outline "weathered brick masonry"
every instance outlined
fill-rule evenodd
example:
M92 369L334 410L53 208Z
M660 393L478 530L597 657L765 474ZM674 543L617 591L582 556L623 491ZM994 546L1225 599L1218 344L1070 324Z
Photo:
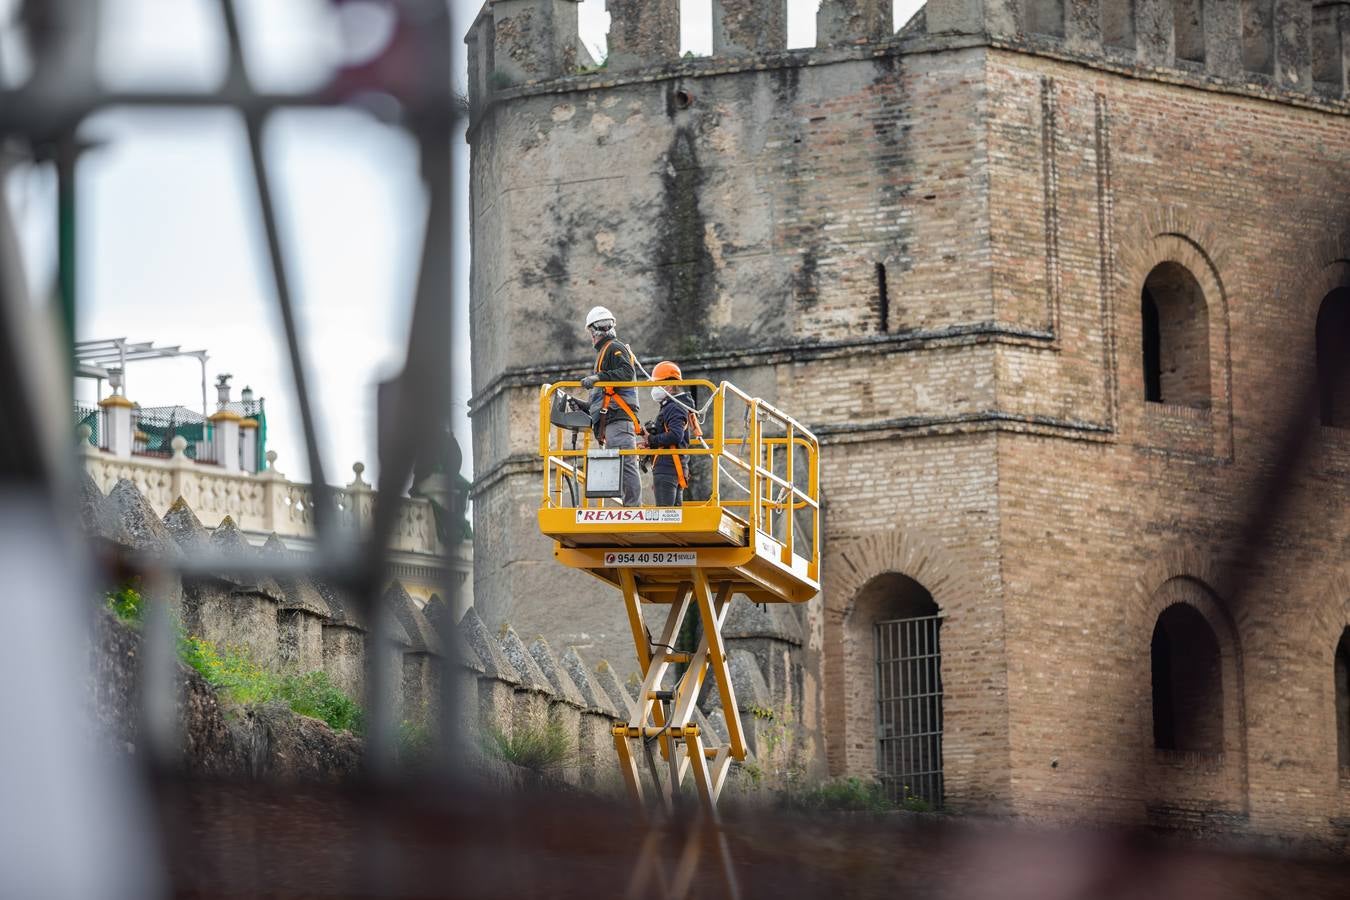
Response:
M516 79L492 60L533 58L495 25L529 6L540 20L566 22L566 0L490 2L469 34L474 107L472 172L476 598L487 620L623 660L631 652L617 599L556 564L535 525L537 386L589 364L580 317L595 302L611 306L644 361L676 357L689 375L730 380L787 408L822 435L826 550L823 595L803 609L803 708L831 773L868 773L877 767L872 620L898 616L925 590L940 611L945 801L950 808L1050 817L1191 824L1343 839L1350 817L1350 769L1339 769L1334 655L1350 619L1350 429L1322 426L1260 560L1235 559L1236 542L1303 381L1316 372L1318 312L1350 288L1350 3L935 0L895 37L876 35L884 3L840 0L823 4L820 48L782 53L776 16L750 22L735 3L735 48L707 60L674 60L669 29L641 19L668 4L615 4L625 57L622 70L579 75L551 49ZM552 35L546 49L574 45L574 36Z

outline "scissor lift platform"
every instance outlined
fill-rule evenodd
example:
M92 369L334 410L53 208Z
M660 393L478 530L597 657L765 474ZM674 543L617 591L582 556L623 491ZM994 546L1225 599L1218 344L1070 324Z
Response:
M626 724L614 726L613 737L623 777L635 801L650 814L636 760L645 755L666 813L674 812L683 778L691 773L705 818L716 825L716 804L732 761L746 759L747 749L720 629L737 593L756 603L801 603L819 593L819 446L815 436L790 416L724 382L666 381L661 386L704 389L706 402L696 408L704 435L687 449L621 450L618 457L676 455L684 472L698 472L699 489L679 507L624 507L591 495L586 481L591 462L615 466L613 451L594 454L585 404L558 396L561 391L581 388L577 382L543 386L540 409L540 454L543 461L543 494L538 516L541 533L554 541L555 559L620 589L644 680ZM719 695L728 735L723 744L694 724L695 705L709 675ZM665 605L664 623L655 637L648 628L642 605ZM696 646L678 646L689 613L701 624ZM635 879L659 867L659 846L649 845ZM668 771L659 777L652 746L658 747ZM610 389L651 384L630 382L607 385ZM735 895L734 879L728 874L729 893Z
M539 516L541 531L556 542L555 557L564 564L584 571L621 588L620 570L631 570L640 585L643 600L653 603L673 603L680 583L689 581L688 568L700 568L712 584L731 584L732 594L742 594L757 603L809 601L819 591L811 560L796 553L787 553L783 542L756 530L752 547L750 526L744 519L718 506L692 506L682 508L632 510L650 517L651 521L606 521L603 512L625 513L629 510L540 509Z

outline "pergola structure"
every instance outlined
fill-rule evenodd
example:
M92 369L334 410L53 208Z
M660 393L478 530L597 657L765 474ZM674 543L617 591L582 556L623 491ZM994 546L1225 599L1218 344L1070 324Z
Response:
M201 368L201 393L203 418L209 415L206 364L209 355L207 350L182 350L180 346L156 347L153 341L133 342L124 337L79 341L74 342L74 363L73 372L76 377L92 378L97 382L96 399L102 400L102 382L107 379L115 391L126 389L126 368L128 362L181 357L190 357L198 360Z

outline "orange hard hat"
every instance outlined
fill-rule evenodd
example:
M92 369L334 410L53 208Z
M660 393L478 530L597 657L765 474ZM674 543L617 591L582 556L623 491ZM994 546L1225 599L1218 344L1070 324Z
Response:
M665 380L670 379L681 380L683 376L679 367L676 363L666 360L657 364L652 371L652 376L653 380Z

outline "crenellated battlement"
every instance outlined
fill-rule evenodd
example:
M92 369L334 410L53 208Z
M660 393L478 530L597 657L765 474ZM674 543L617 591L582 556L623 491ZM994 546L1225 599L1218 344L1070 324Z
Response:
M1070 52L1143 66L1176 68L1221 80L1338 98L1345 97L1350 59L1350 0L1094 0L930 0L925 9L927 33L981 33L999 41L1057 45Z
M1334 100L1350 97L1350 0L931 0L900 33L892 33L892 0L822 0L817 17L817 50L892 45L900 49L981 40L1003 46L1140 69L1171 69L1210 81ZM680 0L606 0L611 19L605 75L612 78L678 66L732 65L784 54L787 43L787 0L712 0L712 59L680 60ZM470 97L476 108L503 90L585 76L600 77L578 34L577 0L487 0L467 34ZM810 48L791 51L790 59L815 57Z

